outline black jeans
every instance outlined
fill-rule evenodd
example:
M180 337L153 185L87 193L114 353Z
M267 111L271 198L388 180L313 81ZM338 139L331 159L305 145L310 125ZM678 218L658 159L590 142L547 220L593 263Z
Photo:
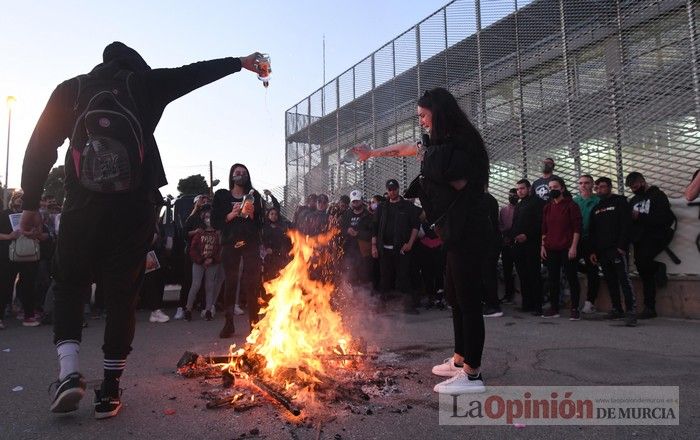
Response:
M568 250L548 250L545 262L548 271L549 295L551 307L554 311L559 311L560 285L560 274L563 267L570 288L571 298L571 310L578 310L580 299L580 287L577 274L577 259L572 260L568 258Z
M662 252L665 246L664 242L656 240L649 239L634 243L634 251L635 265L639 274L640 278L642 282L644 298L644 305L646 309L655 310L656 285L655 276L661 264L654 260L657 255Z
M620 296L620 290L621 288L625 299L625 311L633 313L636 311L635 304L635 297L632 285L629 276L627 257L626 255L614 254L607 258L603 258L600 262L609 292L613 309L619 311L623 311Z
M481 260L481 271L483 278L484 287L483 294L483 300L488 308L498 308L500 304L498 296L498 271L497 267L500 249L494 246L491 246Z
M406 254L402 254L398 248L392 249L381 249L379 258L380 268L380 282L381 290L385 293L395 288L405 295L411 294L411 286L410 271L411 257L410 252ZM415 306L418 299L415 293L411 298Z
M17 291L17 295L22 305L25 317L26 318L34 316L36 308L43 305L37 297L35 288L36 278L39 262L11 262L6 254L4 258L0 257L0 318L1 320L7 306L12 300L12 296L17 276L19 273L19 280L16 287Z
M419 256L421 274L424 291L430 301L441 300L442 296L438 294L439 290L444 288L445 264L445 253L442 247L430 248L418 242L415 249Z
M514 259L512 246L502 246L501 253L501 258L503 271L505 292L504 292L503 300L513 300L515 291L514 280Z
M455 339L455 353L464 357L466 363L472 368L479 368L481 364L485 337L485 331L482 307L483 280L481 272L481 263L482 257L466 253L459 253L448 250L446 258L446 270L445 285L447 297L452 307L453 324Z
M584 259L584 272L587 278L587 293L586 300L594 304L597 298L600 282L598 266L593 264L590 260L590 257L592 253L591 245L588 237L581 237L578 245L577 254L577 259Z
M53 263L54 283L54 342L69 340L81 341L84 299L89 293L93 279L101 284L107 314L103 350L106 359L125 359L131 349L135 327L135 309L138 293L143 283L146 253L155 228L155 207L147 201L121 195L91 201L86 206L63 213Z
M522 300L522 306L524 310L541 311L543 299L543 285L541 271L541 263L539 243L525 243L514 247L513 250L517 272L520 279Z
M242 260L244 267L240 281L240 297L246 299L249 319L251 328L259 319L258 314L260 307L258 301L262 288L262 264L257 245L247 244L239 248L234 248L234 244L224 244L222 251L222 262L224 266L225 282L224 308L227 318L232 318L235 305L235 297L238 284L239 266Z

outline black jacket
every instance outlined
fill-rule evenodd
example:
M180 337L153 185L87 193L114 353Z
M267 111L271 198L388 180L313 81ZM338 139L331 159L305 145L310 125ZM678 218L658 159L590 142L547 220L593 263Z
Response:
M511 235L514 237L524 233L528 239L521 245L539 247L541 243L541 233L543 209L545 202L537 196L529 195L519 201L515 208L513 219L513 225L511 229Z
M377 249L382 253L384 235L387 228L394 228L393 231L393 245L395 249L399 249L410 240L412 230L418 230L420 223L416 212L415 205L404 199L400 199L395 205L397 209L397 214L392 225L388 224L388 218L387 214L388 204L393 202L387 201L380 204L374 214L372 236L377 238Z
M129 83L137 108L139 121L142 125L145 141L144 175L139 195L155 202L161 199L157 189L167 184L165 174L156 142L153 134L166 106L176 99L196 89L240 70L241 64L239 58L226 58L200 62L176 68L151 69L136 51L120 43L112 43L105 49L104 60L89 73L98 77L112 77L122 69L134 72ZM57 159L57 148L61 146L66 138L70 138L76 119L80 112L75 106L78 90L77 77L63 82L54 90L34 130L25 153L22 174L22 187L25 193L23 203L24 209L37 210L45 181L51 168ZM63 208L67 210L82 206L93 197L99 197L80 186L72 170L71 161L66 157L66 201Z
M670 229L676 217L671 210L669 200L665 193L656 186L651 186L642 194L633 196L629 202L632 210L640 212L638 218L632 220L631 238L632 242L637 242L649 240L668 243L672 234Z
M631 213L629 205L625 197L613 194L606 198L601 198L600 202L593 208L590 215L589 230L589 238L593 251L598 255L599 259L614 256L617 248L627 251L630 241Z

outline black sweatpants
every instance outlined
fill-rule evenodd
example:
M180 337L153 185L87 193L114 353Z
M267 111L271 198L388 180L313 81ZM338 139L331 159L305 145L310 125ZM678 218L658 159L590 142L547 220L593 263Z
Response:
M514 263L513 250L511 246L506 245L501 248L501 258L504 280L504 286L505 290L503 300L513 300L515 291L514 278Z
M640 278L642 282L644 299L644 305L646 309L655 310L656 298L656 284L655 275L659 269L660 263L654 260L656 256L662 252L666 246L664 242L658 240L648 239L634 243L634 253L635 265L639 274Z
M7 306L12 300L12 295L18 273L20 278L16 285L17 296L22 305L25 317L33 317L37 307L41 308L43 305L37 297L35 288L36 278L39 262L11 262L6 254L4 258L0 257L0 320L1 320Z
M526 244L515 246L513 250L516 268L521 284L522 306L524 310L541 312L543 299L543 285L541 273L541 261L539 243L530 244Z
M448 301L452 307L454 333L455 337L455 353L464 357L466 363L472 368L479 368L481 364L485 337L485 331L482 307L483 281L481 270L482 264L482 256L473 255L468 253L459 253L448 250L446 260L446 269L445 286Z
M593 264L590 259L592 252L591 244L588 237L582 237L578 243L577 256L578 259L583 258L585 262L584 270L587 278L587 293L586 300L594 304L597 298L600 283L599 270L598 266Z
M568 257L568 249L563 250L548 250L545 264L548 270L548 282L550 303L552 310L558 312L560 308L559 300L561 295L560 282L560 276L563 269L570 288L571 302L571 310L579 310L580 300L580 286L577 273L577 259L571 260Z
M405 300L411 302L410 306L417 306L418 301L418 297L415 290L411 288L410 268L411 262L411 253L403 254L396 248L394 249L384 249L380 250L379 262L380 264L380 285L381 289L384 294L395 288L406 296Z
M104 197L90 202L84 207L63 213L53 262L55 307L54 330L54 343L69 340L81 341L84 297L90 290L92 280L98 280L104 293L105 308L107 315L103 351L106 359L125 359L131 349L135 326L135 308L138 294L143 281L146 255L149 243L153 236L155 224L155 206L144 200L121 195L113 197Z

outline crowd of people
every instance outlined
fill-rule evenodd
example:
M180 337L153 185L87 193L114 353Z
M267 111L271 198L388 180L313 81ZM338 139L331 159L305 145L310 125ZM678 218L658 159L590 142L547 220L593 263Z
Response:
M542 177L532 183L522 178L508 194L509 205L499 208L496 198L488 192L489 160L483 139L449 91L437 88L426 91L417 102L418 121L426 133L420 144L408 143L370 150L354 149L360 161L373 157L419 156L421 174L402 192L397 178L386 180L386 193L368 198L358 188L332 202L326 194L309 194L290 222L281 215L280 206L269 191L257 192L247 166L236 162L230 169L227 188L198 196L184 228L185 270L192 280L183 283L176 318L191 320L198 305L204 320L212 320L217 310L225 315L219 337L228 338L235 334L234 315L247 313L249 325L254 326L266 297L262 285L288 263L291 242L286 232L292 227L304 235L334 234L310 275L324 281L342 277L353 286L375 293L381 308L398 292L405 313L419 313L419 306L451 308L454 328L455 354L432 370L435 375L450 377L433 388L440 393L484 392L485 386L480 370L485 338L484 317L502 317L501 303L515 300L513 264L519 277L523 311L547 318L558 318L561 304L560 273L569 282L571 319L580 319L580 291L577 272L583 266L590 281L582 312L593 311L601 267L613 302L610 318L624 317L628 326L636 325L634 297L626 261L631 244L644 290L644 318L655 317L656 285L665 280L665 267L654 259L672 239L674 217L665 194L634 171L625 181L634 195L630 200L612 193L612 181L606 177L579 176L580 195L573 199L562 179L554 175L555 161L545 159ZM157 258L175 250L173 235L158 218L163 199L158 189L167 183L154 132L167 104L189 92L242 69L256 72L261 54L212 60L170 69L152 69L135 50L117 41L104 48L103 61L88 73L62 82L53 92L29 142L24 159L21 191L15 192L0 219L0 310L7 310L16 283L23 326L38 326L41 313L52 318L59 369L49 410L58 413L75 411L87 388L78 363L85 306L94 283L96 312L106 311L103 381L95 391L95 418L114 417L122 409L120 382L135 333L135 311L139 302L152 311L148 320L157 324L171 319L162 310L164 280ZM61 208L42 189L57 156L56 149L68 138L70 142L65 168L66 198ZM549 309L544 310L542 261L547 269ZM498 257L505 277L504 298L498 298ZM619 291L625 296L624 312ZM42 304L54 304L49 311Z

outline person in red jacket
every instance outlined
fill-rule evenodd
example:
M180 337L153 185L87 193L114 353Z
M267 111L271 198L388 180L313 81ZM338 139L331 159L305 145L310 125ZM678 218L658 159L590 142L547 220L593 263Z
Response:
M563 266L570 288L571 296L571 309L570 320L580 320L579 308L580 290L577 274L577 248L581 233L582 219L580 209L566 189L564 181L560 178L555 176L549 183L549 201L544 207L542 219L542 236L541 257L544 261L548 270L549 284L550 309L544 312L543 318L559 318L560 274Z
M215 297L217 282L217 275L221 261L221 242L220 233L212 227L210 210L206 210L201 215L205 226L204 230L196 232L192 238L189 253L192 263L192 282L188 297L185 313L185 320L191 321L192 317L192 310L197 293L201 286L203 276L205 280L205 294L206 298L205 319L210 322L213 318Z

